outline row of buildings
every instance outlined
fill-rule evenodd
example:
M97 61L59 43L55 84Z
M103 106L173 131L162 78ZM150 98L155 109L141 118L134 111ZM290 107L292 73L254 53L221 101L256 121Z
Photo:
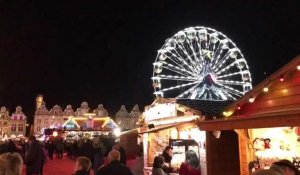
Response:
M24 136L26 131L26 126L28 126L26 122L26 115L22 112L22 108L21 106L17 106L15 112L14 112L11 114L9 114L9 112L5 106L2 106L0 110L0 138L3 138L11 136Z
M109 117L108 112L103 106L102 104L99 104L97 108L92 111L87 102L82 102L80 106L75 111L71 105L67 105L65 109L63 109L58 105L54 105L49 111L46 106L42 96L38 96L36 100L36 105L37 105L34 118L34 126L33 130L34 134L41 134L44 128L62 128L68 130L108 130L113 128L118 127L122 130L128 130L136 127L136 124L142 114L140 110L138 105L135 105L129 113L125 106L126 105L122 105L119 111L115 115L115 122Z

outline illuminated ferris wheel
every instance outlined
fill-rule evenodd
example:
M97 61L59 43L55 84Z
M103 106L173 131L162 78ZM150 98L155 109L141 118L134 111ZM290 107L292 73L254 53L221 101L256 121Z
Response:
M200 26L198 27L191 27L180 31L170 38L167 39L162 47L158 52L155 62L153 64L154 67L152 81L156 96L188 99L209 100L235 100L243 95L252 88L252 80L248 65L243 55L233 42L222 33L210 28Z

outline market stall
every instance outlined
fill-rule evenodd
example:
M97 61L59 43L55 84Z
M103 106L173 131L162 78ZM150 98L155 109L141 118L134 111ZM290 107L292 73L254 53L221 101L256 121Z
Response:
M146 107L140 122L141 127L137 129L141 137L141 141L143 142L144 158L144 170L145 174L151 174L151 171L153 164L154 157L160 155L162 153L166 146L173 146L173 152L172 167L176 167L179 168L180 164L185 161L185 152L188 150L193 150L199 155L201 163L202 174L206 175L206 154L205 149L206 133L198 129L196 121L205 119L201 117L201 112L180 104L176 103L176 100L172 99L158 99L151 105Z
M238 135L239 154L240 166L240 174L250 174L260 168L268 168L274 162L280 159L288 159L294 163L300 171L299 163L300 155L300 134L299 130L300 122L300 55L285 66L269 77L258 85L239 100L228 106L223 112L224 118L215 120L207 121L199 123L200 129L208 131L227 130L235 130Z

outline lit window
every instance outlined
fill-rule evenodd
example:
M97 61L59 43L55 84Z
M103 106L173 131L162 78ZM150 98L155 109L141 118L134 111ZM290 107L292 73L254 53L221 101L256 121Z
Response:
M23 124L19 124L18 127L18 131L23 131Z
M16 131L16 124L12 124L11 127L11 131Z

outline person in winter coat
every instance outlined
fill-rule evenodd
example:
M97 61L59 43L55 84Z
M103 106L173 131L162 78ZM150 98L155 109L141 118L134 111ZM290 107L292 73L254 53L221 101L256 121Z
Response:
M277 161L279 162L274 162L269 169L260 170L252 174L255 175L297 175L299 174L297 169L293 164L293 163L288 160L282 159L284 160Z
M162 169L162 168L164 164L164 158L161 156L156 156L154 159L154 161L152 171L152 175L167 175Z
M90 174L89 171L91 167L91 162L89 158L85 157L78 157L76 161L75 170L75 175L88 175Z
M197 152L191 151L193 150L188 150L186 153L186 161L181 164L179 171L179 175L201 175L200 162L198 157L196 153Z
M30 136L28 140L29 147L28 151L25 156L25 163L27 167L26 170L26 175L31 175L38 174L40 173L43 156L43 152L40 143L36 140L35 136Z
M108 165L100 167L98 170L97 175L133 175L130 169L126 166L120 162L120 152L116 150L113 150L109 152L108 157Z

